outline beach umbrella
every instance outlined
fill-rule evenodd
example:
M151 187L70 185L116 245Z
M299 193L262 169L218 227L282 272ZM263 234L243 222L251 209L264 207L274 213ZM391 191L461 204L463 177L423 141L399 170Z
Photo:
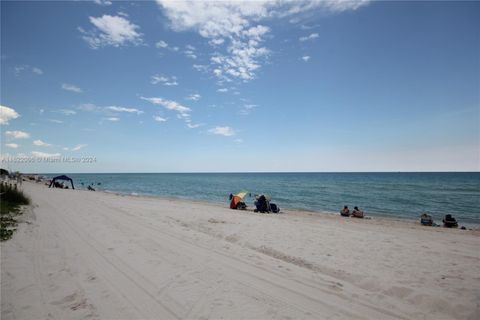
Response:
M247 191L241 191L232 197L230 205L231 210L232 209L237 209L238 204L239 204L248 193Z
M238 193L234 196L240 197L238 198L242 199L249 193L246 191L242 191Z

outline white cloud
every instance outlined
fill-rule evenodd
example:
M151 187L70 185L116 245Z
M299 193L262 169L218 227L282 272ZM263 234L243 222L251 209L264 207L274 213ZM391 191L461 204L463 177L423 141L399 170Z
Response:
M28 133L27 132L14 130L15 131L6 131L5 134L10 137L16 139L25 139L30 137L30 134Z
M37 151L32 151L31 154L35 157L43 158L58 157L62 154L58 153L48 153Z
M156 97L149 98L145 97L141 97L141 99L149 102L153 104L160 105L164 107L169 110L173 110L178 112L182 117L188 116L189 112L191 112L191 108L182 105L174 101Z
M302 37L299 38L299 41L304 42L304 41L313 40L319 37L318 33L311 33L310 35Z
M245 104L241 110L238 112L242 115L246 115L250 114L253 110L254 108L258 107L257 105L253 104Z
M80 144L76 145L77 146L71 148L65 147L61 148L65 151L77 151L87 146L87 144Z
M87 146L87 144L81 144L77 145L69 150L73 151L77 151Z
M110 106L105 109L107 109L111 111L118 112L135 113L138 115L143 113L144 112L140 110L135 108L130 108L114 106Z
M86 31L80 27L78 29L83 35L83 39L87 42L92 49L97 49L106 46L112 46L117 47L128 44L138 45L143 43L142 34L137 32L138 26L132 23L124 17L120 16L103 15L102 17L89 17L90 22L97 28L90 31Z
M104 6L108 6L112 5L112 1L106 0L93 0L95 4L101 5Z
M312 58L310 56L306 55L307 56L302 56L302 58L301 59L306 62L307 62Z
M0 124L5 125L6 125L10 122L9 121L17 118L21 116L12 108L5 106L1 106L0 104Z
M326 1L310 0L285 1L275 0L240 1L180 1L156 0L170 22L171 28L176 31L193 30L198 32L202 37L210 39L209 43L216 48L217 52L211 62L215 66L213 74L223 81L231 81L235 79L246 81L254 79L258 70L269 52L267 48L262 46L263 40L271 29L258 23L264 19L281 18L296 15L316 9L331 12L339 12L347 10L354 10L366 4L368 0L349 1L341 0L330 0ZM222 52L218 47L225 44Z
M40 69L36 67L32 67L32 72L38 75L42 75L43 73L44 72Z
M161 40L157 42L156 45L157 48L167 48L168 46L168 45L165 41Z
M237 138L239 139L235 139L234 142L239 143L243 143L243 139Z
M63 122L63 121L55 119L49 119L49 121L53 123L62 124Z
M227 136L231 136L235 135L235 131L230 127L226 126L222 127L223 126L217 126L215 127L208 130L208 131L213 134Z
M6 147L15 149L19 147L19 145L15 143L8 143L4 145L6 146Z
M175 76L169 77L156 74L158 75L155 75L151 76L151 82L152 84L156 84L160 83L166 86L176 86L180 83L177 82L177 78Z
M217 38L210 40L209 43L211 46L218 46L224 43L226 41L222 38Z
M68 91L76 92L77 93L81 93L83 92L82 89L74 85L70 84L63 83L61 86L62 89Z
M91 112L98 110L98 108L97 106L93 104L87 103L88 104L83 104L77 107L77 109L84 111Z
M76 111L68 109L61 109L57 111L67 116L74 115L77 113Z
M48 147L46 146L51 146L51 144L49 144L40 140L34 140L33 143L34 145L39 146L43 146Z
M21 65L19 66L15 66L14 69L14 73L16 77L18 77L24 72L34 73L34 74L38 75L42 75L43 73L43 72L40 68L28 65Z
M116 117L109 117L105 119L112 122L116 122L120 120L120 118Z
M191 94L187 97L185 98L188 100L196 101L200 100L201 96L200 94Z
M186 56L187 57L193 59L197 59L197 55L195 54L193 50L185 50L184 52Z
M216 90L218 91L216 92L222 92L223 93L228 92L228 89L226 88L221 88Z
M191 129L197 128L203 125L201 124L194 124L187 122L187 127Z
M202 65L194 64L193 67L195 70L204 72L208 70L208 66L206 65Z
M158 116L153 116L153 119L158 122L166 122L167 120L168 119Z

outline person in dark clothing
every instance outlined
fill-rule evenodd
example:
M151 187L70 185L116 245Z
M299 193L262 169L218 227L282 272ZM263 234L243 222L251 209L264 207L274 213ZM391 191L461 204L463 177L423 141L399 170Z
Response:
M346 217L350 216L350 212L348 208L348 206L344 206L344 207L340 212L341 216L345 216Z
M451 214L447 214L443 220L444 226L445 227L450 228L454 228L458 227L458 224L456 220Z

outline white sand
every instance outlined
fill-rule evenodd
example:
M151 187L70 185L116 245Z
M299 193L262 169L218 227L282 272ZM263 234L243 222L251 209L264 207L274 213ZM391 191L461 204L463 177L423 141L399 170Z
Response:
M1 319L289 319L480 319L480 236L478 232L416 226L412 223L382 219L364 220L298 212L275 215L231 210L225 207L195 202L124 196L95 192L52 189L33 183L24 183L24 189L33 199L33 208L22 217L29 223L21 223L13 239L1 244Z

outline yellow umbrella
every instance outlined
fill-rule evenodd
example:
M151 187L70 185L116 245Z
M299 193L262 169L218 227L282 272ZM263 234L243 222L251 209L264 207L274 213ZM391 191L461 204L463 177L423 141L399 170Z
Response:
M242 199L246 196L248 192L246 191L243 191L239 192L239 193L234 196L236 196Z

